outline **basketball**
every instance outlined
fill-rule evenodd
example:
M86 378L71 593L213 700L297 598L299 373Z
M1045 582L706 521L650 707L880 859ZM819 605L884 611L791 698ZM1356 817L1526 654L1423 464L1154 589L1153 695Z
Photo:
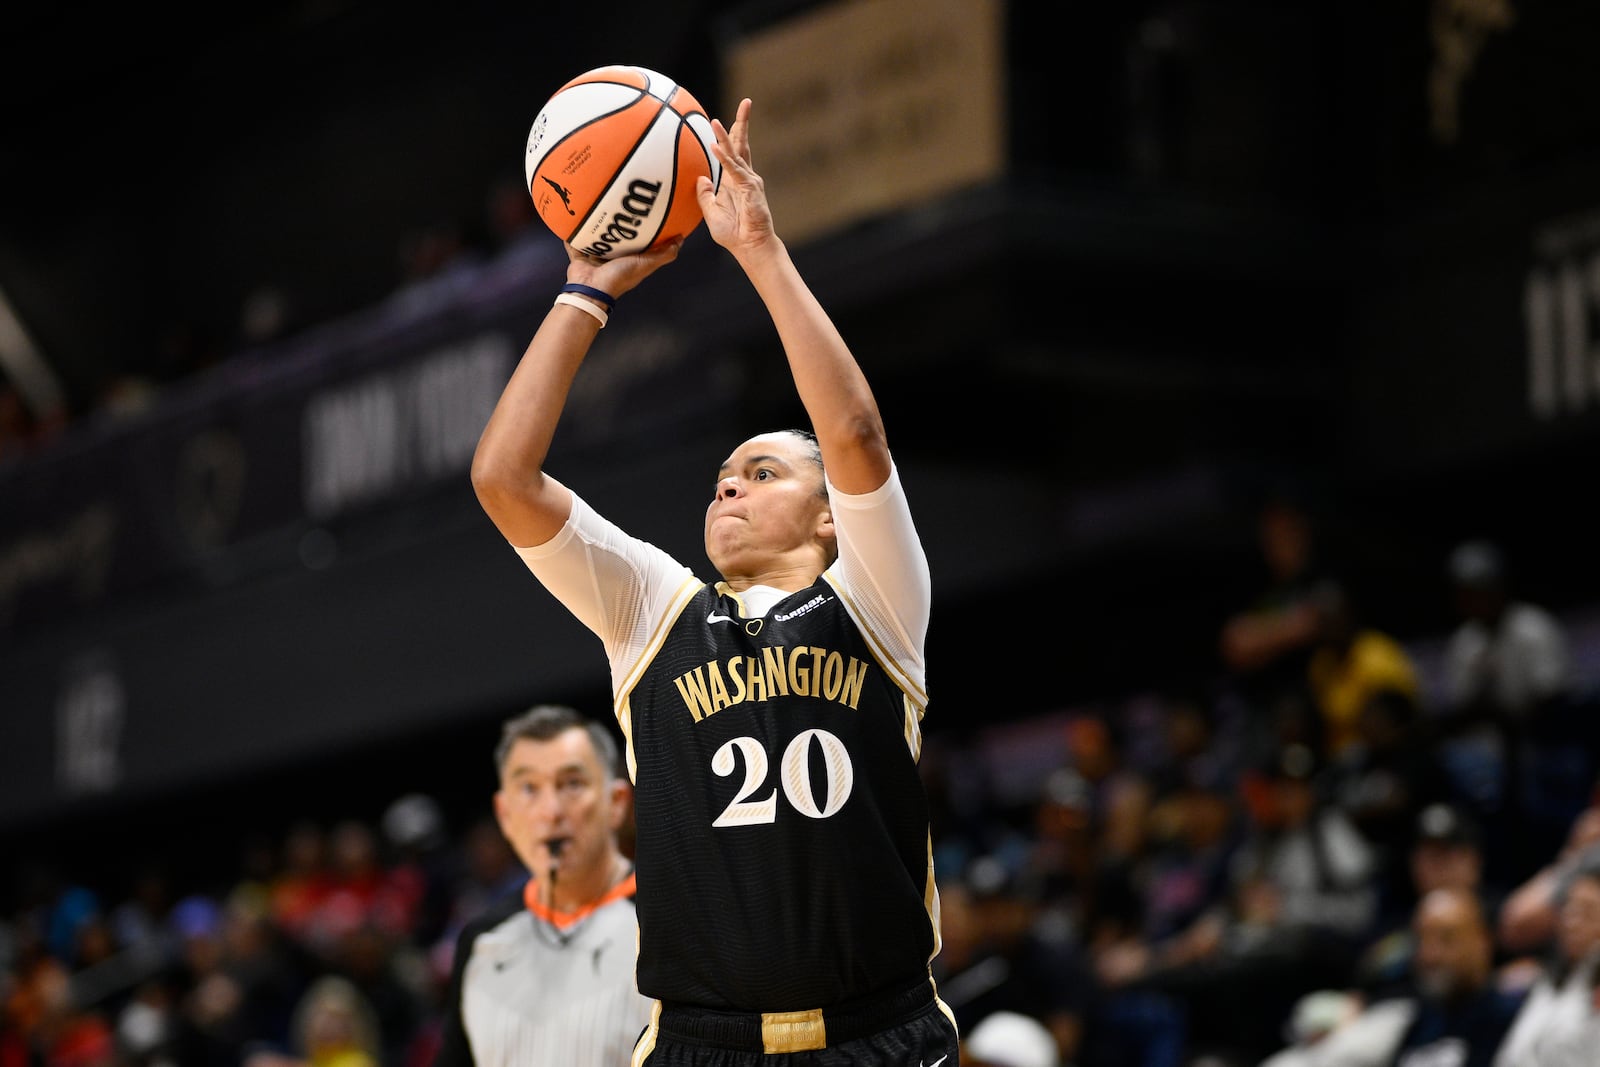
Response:
M592 69L556 89L535 119L528 137L525 165L528 188L540 218L564 242L599 259L644 251L688 234L703 220L694 189L701 174L720 182L720 165L711 151L716 139L704 109L688 91L663 74L639 66L615 65Z

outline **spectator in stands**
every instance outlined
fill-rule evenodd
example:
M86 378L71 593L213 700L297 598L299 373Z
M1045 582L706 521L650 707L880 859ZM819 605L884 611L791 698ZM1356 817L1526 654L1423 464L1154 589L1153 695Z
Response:
M449 893L456 874L456 853L452 848L444 815L437 801L426 794L410 793L395 799L384 812L380 823L384 838L391 852L390 881L410 914L409 931L416 944L430 945L440 936L448 919Z
M1256 527L1258 549L1266 570L1266 584L1251 604L1226 619L1219 636L1219 653L1238 690L1257 717L1278 715L1283 704L1303 704L1308 698L1305 689L1306 668L1317 632L1317 615L1310 598L1313 587L1326 575L1312 512L1300 493L1289 490L1271 493L1257 506Z
M1346 588L1332 581L1320 583L1310 597L1318 620L1313 651L1307 669L1307 679L1322 728L1321 751L1332 761L1345 757L1360 738L1359 727L1362 713L1373 700L1386 693L1397 693L1414 702L1421 700L1416 667L1406 649L1391 636L1362 622Z
M376 1025L382 1064L401 1064L423 1020L426 990L408 976L414 970L404 967L403 934L371 919L343 933L332 961L333 972L350 982L368 1007Z
M1571 657L1565 628L1547 609L1514 595L1504 555L1494 543L1482 539L1461 543L1450 555L1448 569L1459 623L1448 639L1444 663L1445 702L1453 734L1477 738L1487 746L1497 785L1492 801L1499 817L1504 856L1490 857L1508 871L1519 871L1557 845L1561 826L1581 807L1581 798L1561 797L1555 768L1567 766L1593 736L1587 723L1568 725L1560 714L1571 689ZM1577 773L1582 781L1594 773L1593 756ZM1549 794L1555 803L1534 800Z
M1554 940L1558 923L1559 900L1578 869L1595 857L1600 857L1600 798L1572 822L1566 842L1555 859L1511 891L1500 913L1498 935L1501 946L1512 953L1543 952Z
M1477 540L1464 542L1451 553L1448 569L1460 621L1449 637L1445 659L1446 701L1454 713L1475 716L1494 723L1521 723L1567 692L1571 683L1569 642L1562 624L1547 610L1513 595L1503 554L1492 542Z
M138 985L117 1016L115 1030L119 1067L162 1067L176 1062L172 997L166 984L158 980L149 980Z
M1413 917L1418 948L1412 968L1413 986L1406 996L1379 999L1308 1047L1285 1049L1267 1062L1275 1067L1489 1067L1521 1004L1521 994L1502 992L1491 979L1492 945L1486 918L1475 893L1455 889L1436 889L1421 900Z
M277 1038L286 1035L295 1001L302 991L306 977L280 931L272 923L265 899L249 884L235 887L222 903L220 919L223 955L219 970L232 983L238 994L237 1029L243 1041L260 1038Z
M1390 1063L1395 1067L1426 1067L1449 1062L1461 1067L1489 1067L1520 1006L1521 996L1502 992L1492 981L1492 940L1487 920L1477 894L1457 889L1439 889L1421 900L1415 918L1417 946L1414 967L1418 995L1416 1012L1400 1038Z
M1369 933L1376 916L1376 897L1372 882L1377 860L1372 848L1337 807L1321 802L1317 790L1318 760L1311 748L1287 746L1261 774L1251 776L1245 784L1246 804L1254 828L1242 849L1240 869L1245 883L1258 880L1283 935L1298 931L1334 954Z
M1230 871L1244 829L1238 808L1231 795L1200 780L1178 785L1157 804L1152 814L1152 834L1155 844L1144 878L1145 910L1144 937L1157 945L1185 930L1221 904L1227 896Z
M136 874L131 897L115 906L111 912L111 921L118 944L137 951L147 950L163 954L168 949L166 920L173 904L170 875L160 864L149 863Z
M212 899L202 894L192 894L179 901L171 912L171 923L179 941L181 957L175 979L179 1006L174 1037L176 1058L183 1064L198 1067L231 1067L239 1062L246 1041L255 1035L246 1032L242 1013L244 990L227 968L227 948L223 933L223 911Z
M1060 909L1078 929L1082 930L1093 885L1097 855L1090 786L1085 778L1070 767L1060 767L1047 776L1033 811L1031 847L1019 875L1027 891L1046 906Z
M1180 692L1167 695L1161 706L1159 756L1151 770L1152 782L1157 791L1163 793L1196 785L1224 787L1234 781L1242 768L1246 739L1241 736L1243 724L1235 718L1224 717L1200 692Z
M1358 721L1358 741L1329 767L1327 786L1329 798L1374 848L1383 881L1381 887L1384 910L1404 922L1414 904L1406 853L1411 847L1418 815L1429 805L1448 801L1452 795L1451 780L1435 749L1433 739L1413 696L1398 689L1379 689L1362 707Z
M1565 888L1560 904L1556 954L1525 1000L1496 1059L1494 1067L1562 1067L1592 1061L1600 1052L1600 957L1600 857L1591 857L1578 866Z
M282 868L269 886L269 904L274 921L292 938L304 944L310 936L310 925L317 910L330 889L331 877L327 868L326 836L320 826L309 820L301 820L290 827L285 836L282 849Z
M963 880L946 880L940 887L942 949L932 962L941 998L952 1010L962 1033L997 1011L1012 1011L1040 1021L1053 1038L1055 1056L1069 1062L1076 1056L1091 1002L1091 979L1084 959L1071 938L1071 930L1048 913L1042 916L1036 902L1020 893L1011 872L991 856L975 860Z
M1318 768L1310 748L1293 745L1243 785L1251 824L1230 871L1229 898L1178 934L1153 947L1134 942L1097 956L1100 979L1112 988L1157 991L1186 1004L1192 1041L1258 1060L1279 1047L1281 1026L1299 997L1318 988L1344 985L1359 945L1374 919L1374 858L1370 848L1337 809L1317 804L1313 779ZM1240 1014L1231 1004L1252 1003L1254 1012Z
M258 1052L243 1061L245 1067L379 1067L381 1062L378 1029L369 1005L348 981L334 976L325 976L316 980L306 991L295 1010L292 1053Z
M4 993L4 1016L0 1026L0 1053L19 1058L10 1062L30 1067L110 1067L114 1046L111 1029L104 1016L90 1007L77 1004L72 996L70 970L49 951L47 942L25 933L11 971L9 985L0 984L0 993Z
M1495 916L1502 896L1485 885L1481 830L1463 808L1439 802L1424 809L1415 820L1414 835L1404 867L1407 872L1407 891L1404 897L1391 898L1381 920L1382 931L1365 949L1357 967L1355 984L1369 1000L1400 993L1409 985L1416 945L1413 917L1417 903L1435 890L1450 889L1476 894L1486 915Z
M23 861L17 864L17 879L22 921L37 932L44 942L44 948L56 959L69 966L75 965L80 927L101 914L102 906L98 892L67 877L54 864Z
M1104 918L1108 911L1130 918L1130 932L1139 930L1140 920L1129 911L1147 852L1147 830L1155 791L1145 776L1125 764L1113 729L1102 714L1076 716L1067 727L1070 767L1087 787L1090 816L1096 841L1092 891L1094 912Z
M371 924L392 937L408 936L416 917L415 886L406 871L388 868L382 861L376 832L363 821L349 819L336 824L330 836L330 858L326 887L303 928L310 947L325 954L335 953L346 934Z

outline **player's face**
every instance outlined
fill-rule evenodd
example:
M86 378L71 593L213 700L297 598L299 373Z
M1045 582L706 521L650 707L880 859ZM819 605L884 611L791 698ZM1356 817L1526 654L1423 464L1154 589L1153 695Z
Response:
M825 496L822 471L811 458L809 442L789 433L781 432L757 436L741 444L719 468L705 522L706 555L724 576L756 573L773 557L818 543L821 538L831 535L831 513Z
M561 872L590 873L609 863L612 835L619 829L626 810L626 785L604 771L586 730L574 727L548 740L519 739L512 746L502 772L502 785L494 800L501 830L526 867L537 877L546 878L557 853Z

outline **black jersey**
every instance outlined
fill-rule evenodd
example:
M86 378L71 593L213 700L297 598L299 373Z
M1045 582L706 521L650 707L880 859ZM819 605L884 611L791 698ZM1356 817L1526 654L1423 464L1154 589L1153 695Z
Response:
M640 993L659 1000L723 1010L770 1012L824 1007L925 981L937 938L927 804L916 765L922 708L896 685L836 589L825 578L781 600L762 618L743 618L739 600L724 587L702 587L674 619L632 690L618 697L635 772L640 936L637 976Z

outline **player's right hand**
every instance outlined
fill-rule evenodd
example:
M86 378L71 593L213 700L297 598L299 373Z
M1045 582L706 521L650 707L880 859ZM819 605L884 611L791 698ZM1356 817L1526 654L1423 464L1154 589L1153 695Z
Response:
M732 127L726 129L719 120L711 121L716 140L714 150L722 166L720 183L714 191L709 176L697 179L696 194L708 231L715 242L738 257L755 253L776 243L776 236L763 180L753 167L749 136L750 99L746 98L739 104Z
M593 287L617 298L634 288L654 271L676 259L683 243L681 238L655 249L602 260L582 252L570 245L564 245L569 259L567 281Z

